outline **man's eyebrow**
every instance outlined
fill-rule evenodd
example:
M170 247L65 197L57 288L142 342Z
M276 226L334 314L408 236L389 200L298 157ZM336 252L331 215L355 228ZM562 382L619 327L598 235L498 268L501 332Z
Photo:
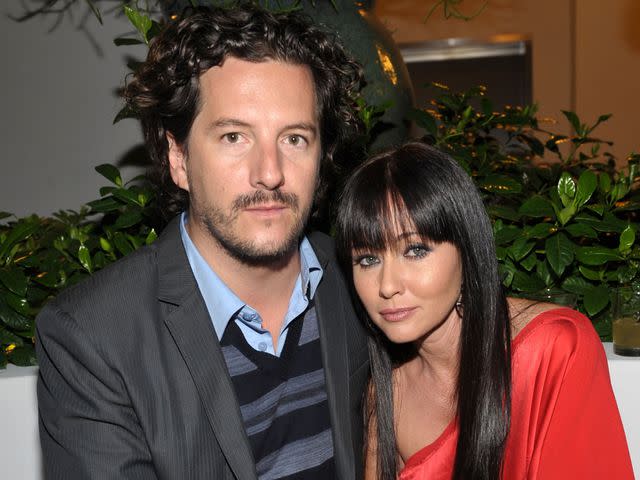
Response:
M298 123L296 123L285 126L283 130L297 130L295 129L308 131L314 135L316 135L318 129L316 125L312 123L302 122Z
M208 129L222 128L231 126L238 127L250 127L250 124L241 120L232 118L221 118L215 121L214 121L209 125Z

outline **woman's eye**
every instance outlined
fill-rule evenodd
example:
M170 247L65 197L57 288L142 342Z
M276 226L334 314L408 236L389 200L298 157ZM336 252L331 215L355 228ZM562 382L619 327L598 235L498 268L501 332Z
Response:
M411 245L406 249L405 254L406 257L419 258L425 257L430 251L430 248L425 245L420 244L418 245Z
M364 268L370 267L378 263L379 263L379 258L373 255L362 255L355 258L354 264Z

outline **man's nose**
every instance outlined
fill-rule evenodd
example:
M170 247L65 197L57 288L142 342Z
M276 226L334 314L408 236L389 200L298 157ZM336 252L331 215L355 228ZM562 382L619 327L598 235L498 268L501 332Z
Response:
M260 146L257 150L251 166L250 177L251 186L258 189L274 190L282 186L285 180L283 168L283 161L282 156L275 143L268 143Z

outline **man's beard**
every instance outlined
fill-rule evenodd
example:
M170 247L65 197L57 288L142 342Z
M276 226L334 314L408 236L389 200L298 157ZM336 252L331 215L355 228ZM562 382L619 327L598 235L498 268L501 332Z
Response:
M268 191L258 190L251 194L242 195L235 199L232 205L230 214L226 215L220 208L213 206L201 206L193 205L192 212L205 227L213 239L226 250L230 256L243 263L250 266L272 266L282 262L298 248L298 243L310 211L310 205L301 213L297 195L290 193L284 193L279 190ZM233 232L231 227L244 208L268 203L277 203L287 205L295 214L300 213L287 235L280 243L269 245L257 245L254 241L241 239L237 234ZM196 199L192 198L192 203L197 203Z

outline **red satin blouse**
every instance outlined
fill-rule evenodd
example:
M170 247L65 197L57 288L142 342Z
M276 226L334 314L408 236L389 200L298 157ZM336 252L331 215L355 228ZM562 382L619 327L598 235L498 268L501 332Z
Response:
M512 420L505 453L503 479L563 479L625 480L634 478L625 435L610 382L606 357L600 340L588 319L578 312L567 308L556 308L542 313L533 319L512 341ZM399 480L449 480L452 476L458 429L454 420L442 433L438 439L409 458L399 476Z

